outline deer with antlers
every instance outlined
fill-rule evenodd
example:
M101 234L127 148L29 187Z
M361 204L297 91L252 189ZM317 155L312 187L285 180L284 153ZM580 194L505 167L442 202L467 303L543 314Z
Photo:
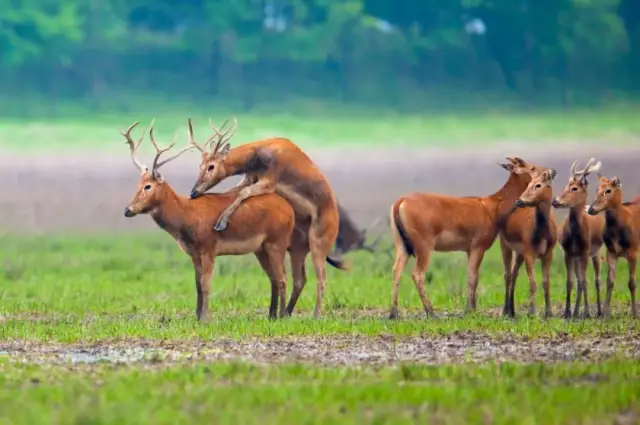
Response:
M588 182L587 176L599 170L602 164L597 161L592 157L582 170L577 169L577 160L572 164L568 182L561 194L553 199L552 206L558 209L570 209L560 225L559 234L559 240L564 252L566 275L566 300L564 318L571 318L571 293L573 286L573 275L577 277L577 293L573 317L578 317L580 308L581 297L584 297L584 316L589 318L588 287L586 275L589 257L592 261L597 299L597 315L601 317L600 280L601 261L600 250L603 245L604 217L600 215L592 216L587 213Z
M393 268L393 301L390 318L394 319L398 317L398 293L400 278L410 256L415 256L416 260L412 274L413 280L420 297L427 317L433 314L433 307L425 293L424 282L432 251L448 252L462 251L467 253L467 276L468 288L467 311L476 310L476 291L478 283L479 269L485 253L492 245L497 235L499 218L509 210L531 179L531 174L541 168L530 164L520 158L507 157L508 163L498 163L509 172L509 177L505 184L494 194L483 197L458 197L428 193L414 193L400 198L392 205L390 213L391 226L395 244L396 256Z
M296 144L285 138L271 138L242 145L231 149L229 141L233 136L237 127L237 121L233 119L233 125L225 130L228 119L219 130L211 124L214 134L201 146L195 140L190 117L188 123L190 143L202 153L200 172L191 192L191 198L196 199L228 177L244 174L244 178L235 188L237 192L236 199L222 212L215 225L215 231L225 231L232 215L239 220L234 214L237 209L248 200L259 195L277 193L288 201L294 209L296 216L296 229L301 229L306 234L317 279L317 291L314 317L320 317L323 309L323 296L326 285L326 274L325 261L338 269L347 270L346 262L329 256L338 235L339 217L337 202L328 181L313 162ZM301 255L291 259L294 279L293 291L288 308L290 315L305 284L304 271L304 263L306 256Z
M619 176L609 179L600 175L596 198L588 209L588 214L596 215L604 211L605 217L605 225L603 239L607 249L607 262L608 266L607 283L607 291L603 309L603 316L610 317L610 305L615 279L617 262L620 257L627 260L629 269L628 286L631 297L631 317L638 317L636 302L636 268L638 255L640 251L640 196L629 202L622 202L622 185Z
M542 280L545 296L545 317L552 317L550 298L550 269L553 256L553 249L557 242L557 225L554 217L551 213L552 193L552 182L557 172L553 169L544 169L544 171L535 173L525 190L516 201L511 211L500 219L500 239L505 271L512 265L510 275L505 274L506 287L505 292L505 302L503 314L511 317L515 317L515 305L514 300L515 286L520 268L524 262L529 279L529 314L535 314L535 306L536 284L534 267L536 259L541 260L542 270ZM514 251L516 255L515 261L511 264L511 256Z
M233 203L238 194L238 190L220 194L208 194L197 199L191 199L178 195L158 172L159 168L193 147L188 146L169 158L159 162L160 156L174 147L174 142L162 149L158 147L153 134L153 121L150 127L149 135L156 152L151 169L141 164L136 157L136 152L144 137L144 132L136 144L131 136L131 132L140 122L136 122L125 131L120 131L129 146L133 164L141 172L135 195L123 213L127 217L133 217L139 214L149 214L157 224L177 241L182 250L191 257L195 271L197 298L196 316L201 321L207 320L211 278L213 274L215 258L224 255L241 255L254 253L270 281L272 290L269 318L276 318L278 298L280 302L279 317L288 315L285 305L286 291L286 279L284 265L286 253L291 241L295 217L292 207L281 197L276 194L268 194L250 199L237 212L237 218L224 233L214 232L213 227L222 211Z

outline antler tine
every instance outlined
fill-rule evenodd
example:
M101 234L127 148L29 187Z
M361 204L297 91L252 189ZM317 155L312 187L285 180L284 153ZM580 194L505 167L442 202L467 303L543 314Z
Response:
M198 149L199 151L204 153L204 152L206 148L206 144L202 147L195 141L192 123L192 121L190 117L188 119L188 132L189 144Z
M220 130L224 129L229 121L229 119L225 120L219 131L215 126L214 127L210 119L210 125L216 134L218 138L218 140L213 150L214 153L217 153L220 148L226 144L228 144L228 142L234 135L237 129L237 121L236 117L233 117L233 126L223 132Z
M576 170L576 169L578 162L579 161L575 160L572 165L570 169L570 175L573 177L577 175Z
M165 148L161 149L158 145L155 140L153 130L154 132L154 125L155 119L153 119L151 123L149 133L151 141L156 150L156 155L153 162L152 169L154 172L158 167L158 160L161 155L174 147L177 136L177 133L174 137L173 141Z
M122 136L125 137L126 141L130 148L131 156L134 165L140 172L144 172L147 168L136 158L135 153L143 140L145 131L144 129L137 143L132 140L131 133L132 129L136 127L140 122L138 121L128 127L126 131L119 130Z
M156 169L160 168L161 166L175 159L184 153L194 148L194 146L190 145L188 145L180 150L179 152L172 156L156 164ZM174 141L176 140L177 134L174 137ZM171 148L173 146L173 142L170 147L167 150Z

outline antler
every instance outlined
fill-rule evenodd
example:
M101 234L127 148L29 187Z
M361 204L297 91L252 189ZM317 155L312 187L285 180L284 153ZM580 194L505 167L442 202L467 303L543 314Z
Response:
M230 120L228 118L219 129L214 126L210 119L210 126L215 133L218 138L218 140L213 150L214 154L218 152L221 147L224 147L225 144L229 144L228 142L234 135L237 129L237 121L236 117L233 117L233 123L232 127L223 132L221 132L226 126Z
M212 143L217 136L217 134L212 135L206 140L202 146L197 143L195 139L194 134L191 118L189 116L188 121L188 131L189 143L198 150L203 153L207 150L207 146Z
M170 150L174 147L177 136L177 133L174 137L171 143L165 148L161 149L155 140L153 130L154 132L154 123L155 119L153 119L151 123L149 132L150 136L150 139L156 150L156 155L153 162L152 169L154 172L163 165L175 159L186 151L191 150L194 146L190 144L182 149L174 155L160 162L157 162L162 154Z
M590 174L599 170L601 166L601 162L593 163L597 160L595 158L591 158L586 165L584 169L580 170L576 170L577 161L575 161L571 169L571 173L574 178L580 178L584 179Z
M122 136L126 138L126 143L130 146L131 156L134 166L141 172L147 171L147 167L140 163L138 159L136 158L135 153L138 148L143 140L145 131L143 131L137 143L135 143L131 137L131 131L141 122L137 121L127 128L127 130L123 132L121 129L119 130Z

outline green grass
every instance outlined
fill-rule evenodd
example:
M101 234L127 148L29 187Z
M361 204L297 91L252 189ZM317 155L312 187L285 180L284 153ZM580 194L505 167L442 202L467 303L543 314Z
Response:
M158 140L168 144L176 130L179 136L178 145L186 141L186 122L188 115L193 117L198 139L202 140L209 134L208 119L212 117L219 126L228 117L234 114L238 117L239 126L235 142L240 143L271 136L286 136L304 147L375 146L406 144L412 146L486 145L507 142L529 143L569 141L604 141L622 144L635 142L640 131L640 123L637 119L638 107L634 104L593 109L551 110L516 110L503 108L475 110L471 112L441 112L429 110L422 113L403 113L391 110L358 108L307 102L297 105L279 105L278 109L262 107L248 114L214 104L210 105L174 101L168 109L166 101L135 102L128 113L88 112L84 108L68 107L56 118L37 118L38 114L23 120L7 118L0 120L0 148L19 151L40 149L49 150L70 149L119 150L122 140L117 130L137 120L142 121L141 127L146 126L155 116Z
M444 366L437 367L402 365L398 368L320 368L295 365L261 367L237 364L191 365L142 370L136 368L106 365L90 368L74 368L0 365L0 419L12 424L76 423L81 424L166 424L189 423L244 424L292 423L305 424L337 423L458 424L462 423L521 424L590 424L611 423L622 415L637 419L640 388L640 362L626 360L613 360L598 364L519 365L503 364Z
M352 255L354 269L348 273L328 268L328 288L325 294L325 314L321 321L310 319L315 302L315 278L308 264L309 280L292 319L273 322L266 319L270 293L270 285L252 257L222 257L217 261L210 302L212 318L209 324L201 325L195 319L195 288L190 260L167 235L158 232L147 236L142 235L91 237L3 237L0 241L0 313L5 317L0 330L0 339L73 342L125 338L166 339L211 339L225 337L355 334L411 336L429 334L438 335L467 330L499 335L505 332L532 337L566 333L580 335L640 330L639 321L628 317L629 294L626 283L626 268L621 266L614 294L614 310L622 314L613 320L566 321L559 317L564 302L565 286L563 263L559 258L553 263L552 298L555 317L549 320L522 315L515 322L494 317L489 313L500 309L503 302L502 266L496 243L483 263L478 291L479 309L477 314L428 320L422 318L419 298L409 276L409 267L401 286L400 306L404 319L396 323L386 319L391 301L390 260L361 253ZM466 301L466 260L463 254L441 255L434 256L427 291L438 313L462 312ZM516 303L523 313L528 299L528 283L523 271L518 283ZM538 279L537 308L540 313L543 307L543 289ZM590 287L591 306L595 302L594 289Z
M259 366L248 363L209 362L200 357L173 362L151 356L141 363L47 364L53 355L37 349L37 343L59 348L75 343L72 348L132 344L185 347L195 351L201 342L281 337L339 341L341 336L420 338L470 333L537 339L547 346L560 338L590 339L595 345L599 337L637 338L640 322L628 316L628 292L622 267L614 294L615 318L567 321L557 317L548 320L522 315L512 321L493 316L502 306L502 272L497 245L488 254L481 270L478 314L445 317L442 313L461 312L466 300L464 256L436 254L433 259L427 291L441 318L424 319L414 286L406 276L400 289L401 321L387 320L391 295L390 260L361 253L351 255L354 267L349 273L330 269L324 318L314 321L315 279L311 276L292 319L268 321L269 284L251 257L218 259L211 297L212 320L204 325L194 320L195 294L191 262L168 236L158 231L148 235L1 237L0 242L0 345L21 343L25 353L7 359L0 353L0 423L20 424L59 423L105 424L170 423L264 424L277 423L400 423L587 424L612 423L618 415L636 415L640 386L640 363L618 350L607 360L547 364L489 363L475 365L460 357L455 365L431 366L403 363L393 366L342 366L324 367L296 364ZM560 313L564 297L564 274L559 255L552 272L552 296L555 314ZM528 295L527 278L520 277L516 302L523 309ZM538 312L542 306L542 285L538 285ZM20 364L20 360L42 360L45 364Z

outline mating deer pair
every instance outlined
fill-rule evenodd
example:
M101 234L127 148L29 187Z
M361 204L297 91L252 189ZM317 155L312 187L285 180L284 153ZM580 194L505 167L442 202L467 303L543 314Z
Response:
M145 134L135 143L131 137L131 130L139 123L135 123L122 133L129 145L133 162L141 173L136 195L124 212L127 217L149 213L157 224L171 235L192 259L196 273L197 302L196 315L202 321L208 316L208 300L215 257L222 255L240 255L254 253L271 281L272 294L269 317L276 317L278 298L280 302L280 317L291 314L306 282L304 263L307 255L311 250L318 279L318 293L315 312L316 317L320 316L324 283L324 260L338 268L344 268L343 262L326 256L334 243L338 225L337 210L332 215L331 204L335 205L333 193L321 174L304 154L290 142L280 144L280 152L267 142L241 146L238 153L230 149L228 142L230 131L222 132L214 128L215 133L201 147L194 139L192 125L189 119L189 145L172 157L158 163L159 157L173 147L173 143L163 150L158 147L153 136L153 122L150 131L150 138L157 151L151 170L136 160L135 153ZM193 148L198 148L203 154L201 173L189 199L176 194L158 172L158 168ZM280 157L288 149L295 153L287 152L294 159L299 152L297 166L308 167L314 180L310 182L299 177L297 183L288 185L285 191L294 202L273 191L280 183L281 174L295 180L294 165L284 163ZM228 176L246 173L245 180L230 191L220 194L201 194ZM284 260L287 250L290 254L294 286L289 303L285 309L286 283ZM318 202L324 207L324 215L319 220ZM265 185L262 177L266 171L270 183ZM206 148L217 141L210 154ZM323 255L321 265L317 260L319 255ZM300 204L305 208L300 214Z

